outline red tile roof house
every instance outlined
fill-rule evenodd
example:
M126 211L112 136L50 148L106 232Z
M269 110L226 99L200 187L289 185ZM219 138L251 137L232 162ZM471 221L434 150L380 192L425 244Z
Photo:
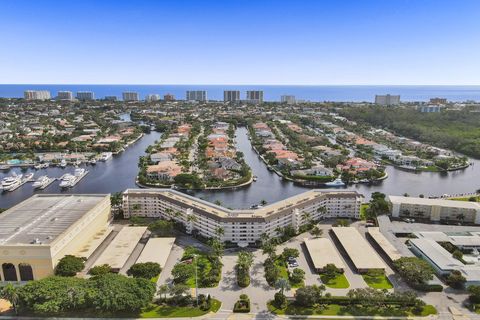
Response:
M354 173L365 171L367 171L371 169L376 169L377 165L372 162L359 158L352 158L347 160L342 164L337 165L337 169L344 171L350 171Z

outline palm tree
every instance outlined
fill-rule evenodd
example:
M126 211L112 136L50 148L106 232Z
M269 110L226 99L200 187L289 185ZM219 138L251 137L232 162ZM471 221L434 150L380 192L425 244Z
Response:
M241 251L238 253L237 266L240 268L246 271L248 271L252 265L253 263L253 255L251 252L245 251Z
M19 298L18 291L16 287L9 283L5 287L4 286L0 292L0 297L10 302L11 303L16 315L18 315L18 304Z
M260 235L260 239L262 243L263 244L267 242L268 242L269 238L269 235L267 233L263 233Z
M220 226L215 229L215 233L219 239L220 238L225 234L225 231L223 227Z
M326 213L327 210L325 206L322 206L317 208L317 213Z
M194 222L198 221L198 219L195 215L191 214L193 215L189 215L187 218L187 221L190 222Z
M168 285L164 284L159 287L157 292L160 297L163 295L164 295L164 296L165 301L167 297L167 293L168 293L170 289L169 289Z
M287 291L291 289L291 288L290 284L288 280L284 278L281 278L276 281L275 286L276 289L279 289L281 294L284 295L284 291L287 290Z
M308 222L310 220L311 216L312 215L308 212L303 212L301 216L304 222Z

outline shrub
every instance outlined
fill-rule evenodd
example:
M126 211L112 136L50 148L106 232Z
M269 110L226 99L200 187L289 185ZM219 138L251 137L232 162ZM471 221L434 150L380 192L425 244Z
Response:
M138 278L151 279L156 277L160 274L161 270L161 266L157 263L151 262L147 262L145 263L137 263L131 266L127 273L129 276L133 276L134 278Z
M274 296L274 304L276 308L283 309L287 306L287 300L285 295L280 292L276 292Z
M242 294L241 296L240 294L240 299L235 303L234 307L233 312L238 313L246 313L250 312L250 302L249 298L246 294Z
M78 257L70 255L67 255L61 259L60 260L57 265L55 269L55 275L61 276L72 277L76 275L79 272L83 270L85 265L84 264L86 260L86 259L82 257Z
M87 273L93 276L96 276L112 273L112 269L110 265L106 264L102 264L104 265L98 265L91 268Z

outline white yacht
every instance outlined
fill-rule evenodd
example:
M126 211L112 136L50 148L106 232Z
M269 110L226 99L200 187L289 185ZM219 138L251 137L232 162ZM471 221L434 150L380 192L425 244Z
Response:
M60 167L65 168L67 164L66 160L64 159L62 159L60 163Z
M33 187L36 189L44 189L54 181L54 179L47 176L41 176L33 183Z
M96 165L97 160L94 158L92 159L88 162L92 165Z
M101 156L100 160L105 162L106 161L112 158L112 152L103 152Z
M22 174L18 175L16 175L15 172L12 176L6 177L2 180L1 185L2 192L3 191L12 191L14 190L22 184L22 180L23 176Z
M325 183L326 186L333 187L338 187L345 186L345 184L341 179L340 177L337 177L334 181Z
M73 175L69 174L65 174L62 178L60 184L58 185L62 188L67 188L73 186L73 184L76 178Z

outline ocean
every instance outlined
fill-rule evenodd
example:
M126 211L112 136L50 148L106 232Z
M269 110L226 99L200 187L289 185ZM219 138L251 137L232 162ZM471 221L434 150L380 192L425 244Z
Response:
M35 84L27 85L5 84L0 86L0 97L9 98L21 98L25 90L49 90L53 98L61 90L72 91L75 95L76 91L93 91L97 100L107 96L116 96L120 99L123 91L137 91L142 99L148 94L158 94L163 95L168 93L172 94L178 99L184 99L186 90L206 90L209 100L223 100L223 90L240 90L241 99L245 98L246 90L264 90L264 101L280 101L281 95L294 95L297 100L302 100L318 102L326 101L343 102L373 102L376 94L391 94L400 95L402 101L427 101L431 98L438 97L458 102L470 100L480 101L480 86L375 86L365 85L351 86L331 85L309 86L277 85L91 85L87 84L79 85L62 85L58 84L44 85Z

